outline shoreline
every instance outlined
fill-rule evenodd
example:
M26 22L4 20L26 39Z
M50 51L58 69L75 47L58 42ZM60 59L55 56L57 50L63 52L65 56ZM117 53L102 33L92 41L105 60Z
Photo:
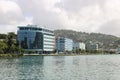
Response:
M23 54L23 56L77 56L82 54Z
M84 53L80 54L23 54L23 56L74 56L87 55L113 55L109 53L103 53L105 54L101 53L97 54L98 53L94 54L96 53L89 53L83 54ZM115 54L115 53L114 52L114 54Z
M10 58L23 56L23 54L15 54L7 53L5 54L0 54L0 58Z
M87 55L113 55L109 53L95 53L97 54L93 53L88 53L74 54L53 54L55 53L51 54L15 54L8 53L4 54L0 54L0 58L10 58L15 57L28 56L74 56ZM115 54L115 53L114 52L114 54Z

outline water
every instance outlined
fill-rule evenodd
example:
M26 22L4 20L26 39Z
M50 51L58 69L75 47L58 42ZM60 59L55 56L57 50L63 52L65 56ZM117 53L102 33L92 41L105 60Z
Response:
M39 56L26 56L18 58L10 59L0 59L0 80L120 80L120 55L82 55L80 56L43 56L45 57Z

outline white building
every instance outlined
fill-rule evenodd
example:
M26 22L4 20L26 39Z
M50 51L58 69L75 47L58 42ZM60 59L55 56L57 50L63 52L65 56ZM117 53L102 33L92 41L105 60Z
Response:
M76 49L85 50L85 43L81 42L74 42L73 45L73 50L78 50Z
M79 44L79 49L84 50L85 50L85 43L81 42Z

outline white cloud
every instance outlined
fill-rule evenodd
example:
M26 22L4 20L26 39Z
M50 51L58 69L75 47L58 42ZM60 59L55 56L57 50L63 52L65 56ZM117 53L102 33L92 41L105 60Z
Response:
M104 33L109 34L113 34L119 36L120 36L119 32L120 34L119 28L120 30L120 19L116 20L118 19L114 20L112 20L108 21L100 26L98 30L97 31L97 32L101 32L102 31Z
M69 23L71 18L72 19L74 23L70 28L76 30L84 31L89 32L98 32L107 33L115 35L119 35L120 34L115 31L117 29L118 31L120 28L117 26L120 26L120 24L117 24L119 22L116 20L120 19L120 11L119 6L120 8L120 1L118 0L113 1L115 0L75 0L77 1L69 0L62 0L59 4L58 2L56 6L60 8L65 11L68 17L71 17L68 20ZM111 24L111 26L106 25L106 23L108 23L112 21L117 21L115 22L117 23L113 22L113 24ZM104 29L105 26L109 26L103 31L102 29ZM115 27L116 29L110 30L108 29L113 28ZM79 27L79 28L77 27L78 25Z
M28 18L24 16L21 9L16 2L7 0L0 0L0 19L1 17L0 22L0 31L1 33L5 33L9 31L16 31L17 29L17 25L27 24L28 23L32 23L32 21L30 18L28 21ZM4 26L4 31L3 29Z
M15 30L16 28L15 24L16 25L24 25L28 23L32 24L37 24L43 26L45 26L51 29L70 29L79 31L92 32L98 32L107 33L120 36L117 30L119 30L120 28L119 29L120 24L118 24L120 19L120 8L119 10L120 5L120 1L118 0L1 0L0 3L0 16L2 19L1 21L0 19L0 23L3 27L3 25L14 25L15 27L12 27L12 30ZM6 26L6 31L11 30L7 27Z

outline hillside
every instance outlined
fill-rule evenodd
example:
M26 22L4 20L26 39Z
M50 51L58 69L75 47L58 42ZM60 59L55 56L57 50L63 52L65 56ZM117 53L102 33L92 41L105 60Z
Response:
M54 31L55 35L56 36L60 36L70 38L76 41L81 42L88 43L86 42L92 41L99 44L99 48L110 49L114 49L118 47L119 44L120 46L120 38L112 35L108 35L99 33L93 33L79 32L74 31L70 30L56 30ZM0 40L6 39L7 35L8 34L0 34ZM16 33L15 35L14 32L10 32L9 34L13 35L13 38L16 39L17 37Z
M79 32L74 31L70 30L55 30L54 32L56 36L60 36L70 38L76 41L87 43L87 42L92 41L98 43L100 48L106 48L107 49L112 48L116 48L120 43L120 38L112 35L108 35L99 33L93 33Z

